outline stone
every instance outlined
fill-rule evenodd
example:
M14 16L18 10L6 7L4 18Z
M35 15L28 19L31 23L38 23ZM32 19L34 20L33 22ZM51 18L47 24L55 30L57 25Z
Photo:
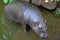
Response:
M36 5L40 6L42 0L33 0L30 2Z
M36 5L40 6L40 5L47 9L51 10L55 9L57 5L56 2L52 2L52 0L33 0L30 2Z
M46 2L41 2L41 6L42 6L47 9L52 10L56 8L57 6L56 2L53 2L50 1Z

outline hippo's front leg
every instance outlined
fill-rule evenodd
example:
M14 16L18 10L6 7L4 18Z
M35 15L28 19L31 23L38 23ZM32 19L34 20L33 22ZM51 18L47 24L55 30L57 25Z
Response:
M26 25L24 24L22 25L24 29L25 34L26 33L28 33L27 28L26 30Z

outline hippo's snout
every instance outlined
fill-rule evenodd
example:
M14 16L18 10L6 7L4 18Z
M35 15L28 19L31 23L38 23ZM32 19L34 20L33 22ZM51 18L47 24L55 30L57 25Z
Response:
M43 38L47 38L48 36L49 35L45 32L43 32L39 35Z

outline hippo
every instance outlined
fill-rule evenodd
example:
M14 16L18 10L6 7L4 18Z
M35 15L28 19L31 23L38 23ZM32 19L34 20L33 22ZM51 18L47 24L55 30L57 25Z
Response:
M28 32L26 29L26 25L28 24L32 30L42 38L47 38L48 36L48 34L46 30L47 30L46 23L43 18L39 8L36 6L27 2L21 2L23 1L19 2L15 2L7 4L4 8L4 14L8 19L8 20L13 22L20 23L24 29L24 32Z

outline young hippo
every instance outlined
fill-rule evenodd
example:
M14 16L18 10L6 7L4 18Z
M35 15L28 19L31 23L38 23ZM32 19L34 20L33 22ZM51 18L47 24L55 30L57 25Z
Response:
M39 9L35 6L29 3L25 2L14 2L16 3L12 2L14 3L7 4L4 9L4 13L6 16L10 21L22 24L23 28L24 28L24 32L27 32L26 27L27 23L33 31L37 34L43 38L47 38L47 36L48 36L46 31L47 29L46 28L46 24L43 20L43 18Z

